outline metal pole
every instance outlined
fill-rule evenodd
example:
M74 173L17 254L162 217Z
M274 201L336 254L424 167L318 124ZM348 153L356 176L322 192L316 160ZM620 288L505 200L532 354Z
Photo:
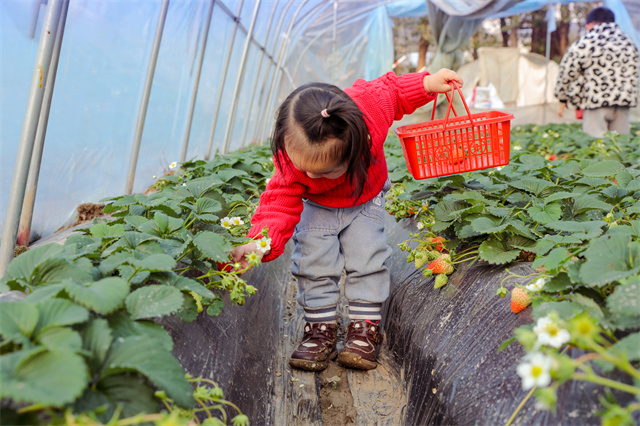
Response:
M190 107L187 122L180 160L183 163L186 159L187 151L188 147L193 117L199 85L203 61L205 54L209 31L215 0L210 0L210 5L208 11L205 27L203 40L201 48L192 94Z
M169 4L169 0L163 0L163 1L155 37L152 53L149 64L143 94L143 98L140 107L139 114L136 126L136 130L129 168L125 191L125 194L131 194L132 192L140 147L151 89L160 46L167 14Z
M235 17L235 24L232 33L226 58L223 67L222 77L220 80L220 86L216 106L214 112L207 151L205 158L205 160L209 160L211 155L215 133L216 126L223 95L226 77L231 56L233 51L233 47L235 42L235 38L239 24L241 11L243 6L244 0L241 0L238 8L237 17Z
M30 234L42 156L50 109L57 71L63 37L69 5L69 0L63 0L63 4L56 33L54 45L52 53L51 62L48 71L44 91L42 106L40 112L29 169L24 200L23 203L17 240L18 245L28 246L30 241Z
M547 96L549 73L550 51L550 41L549 22L547 18L546 42L545 47L545 56L546 60L545 77L544 93L543 116L543 125L547 124ZM549 11L552 6L551 0L548 0L548 9L547 16L551 15Z
M224 138L222 153L226 154L229 150L235 117L237 110L238 98L241 91L248 54L261 2L261 0L256 0L253 14L240 62L231 105Z
M276 36L279 35L287 12L292 5L294 0L289 0L284 9L281 15L275 32ZM262 114L259 115L256 126L254 128L252 135L251 140L255 140L259 136L258 134L261 128L261 124L265 113L263 108L261 108ZM264 90L271 67L269 66L265 75L259 101L259 105L262 105L262 101L264 94ZM274 78L278 65L278 63L272 60L275 67L274 70ZM273 52L274 54L276 49L277 37L274 41ZM265 48L267 47L265 42Z
M331 72L331 77L332 81L335 81L336 61L337 60L336 56L337 34L337 20L338 2L337 0L333 2L333 20L332 49Z
M284 57L284 54L290 40L291 31L298 15L308 0L304 0L299 3L298 9L294 13L292 17L288 28L285 34L285 41L281 46L279 53L277 65L274 74L274 78L272 79L268 94L267 99L260 123L261 123L260 128L261 130L258 134L260 135L260 139L264 139L264 134L266 130L266 118L268 115L276 82L279 78L279 72L281 68Z
M17 233L19 224L19 218L25 194L26 182L34 144L37 123L39 118L44 93L43 85L47 84L42 80L46 77L50 65L54 42L62 7L62 0L50 0L47 7L40 38L26 108L17 154L9 197L4 229L0 246L0 277L4 275L9 264L13 258Z
M268 25L266 31L264 46L260 51L260 53L254 79L253 86L249 100L249 109L248 107L247 117L250 118L254 102L255 93L257 88L257 84L260 76L260 71L262 66L262 62L264 57L270 34L271 26L279 0L275 0L268 22ZM241 141L240 149L244 148L248 129L249 127L248 123L244 127L243 133Z

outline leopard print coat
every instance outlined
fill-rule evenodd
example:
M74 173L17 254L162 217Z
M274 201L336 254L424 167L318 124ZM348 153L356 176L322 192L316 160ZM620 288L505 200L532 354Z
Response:
M616 23L602 23L595 26L568 48L560 64L559 74L555 89L555 95L561 103L568 103L577 108L586 109L592 109L610 106L621 106L636 107L638 100L638 88L640 68L640 54L632 39L622 32Z

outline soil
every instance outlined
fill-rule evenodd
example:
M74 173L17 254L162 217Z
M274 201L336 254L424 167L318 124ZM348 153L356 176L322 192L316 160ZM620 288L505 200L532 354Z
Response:
M56 232L59 232L73 227L86 222L93 220L94 218L101 217L105 216L104 210L105 204L84 203L79 205L76 209L78 213L76 222L72 224L58 229Z
M318 378L320 386L319 396L322 415L322 422L324 426L355 425L356 416L357 414L348 380L347 370L333 361L327 369L319 373Z

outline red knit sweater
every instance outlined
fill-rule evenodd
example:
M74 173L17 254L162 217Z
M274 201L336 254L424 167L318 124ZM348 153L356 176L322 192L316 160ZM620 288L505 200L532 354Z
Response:
M388 177L388 171L383 146L389 130L394 120L399 120L406 114L411 114L419 107L434 99L434 95L429 95L424 91L423 79L428 73L413 73L397 76L390 72L374 80L368 81L360 79L354 82L353 86L344 90L364 114L371 137L373 160L367 172L368 176L361 196L355 201L354 188L346 174L336 179L319 178L315 179L310 178L304 173L297 170L290 164L283 164L283 171L276 166L276 170L260 199L259 205L251 221L252 227L247 236L254 237L260 233L263 228L267 228L271 242L271 250L262 260L266 262L277 258L284 250L286 242L290 239L299 220L303 209L302 197L327 207L340 208L350 207L368 202L380 193ZM288 157L282 156L288 162Z

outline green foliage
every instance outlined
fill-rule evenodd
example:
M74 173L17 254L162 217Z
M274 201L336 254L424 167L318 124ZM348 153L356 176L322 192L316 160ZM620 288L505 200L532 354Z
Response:
M565 360L572 368L554 372L556 383L578 378L602 384L589 365L606 352L610 370L616 369L639 380L638 369L627 362L637 359L637 333L618 340L619 333L640 331L640 152L637 148L640 141L640 126L635 124L630 135L607 134L603 139L594 139L581 132L576 125L554 125L544 126L520 126L512 130L510 164L503 167L417 181L406 174L406 164L398 140L389 140L387 149L390 174L396 181L387 208L399 219L412 217L417 221L421 236L440 234L447 239L451 257L460 261L480 259L490 264L505 265L517 260L531 261L536 272L526 278L530 285L541 280L541 287L533 290L533 317L539 319L551 316L565 325L575 321L588 329L592 326L607 337L609 343L574 333L579 327L574 324L572 343L589 351L595 351L599 356L581 361L579 368ZM610 403L602 418L623 418L639 408L636 403L618 413L615 403ZM534 350L536 334L529 331L515 334L526 350ZM555 405L555 388L536 393L542 404ZM508 293L502 282L496 294L502 298ZM635 386L624 390L638 394L640 390ZM576 368L585 372L586 376L574 375ZM414 241L420 246L421 240L414 235ZM409 255L415 257L415 250L409 249ZM429 206L424 210L415 208L422 205Z
M172 356L173 343L165 329L150 320L173 314L186 321L194 321L200 311L219 316L224 305L223 297L226 292L233 303L241 305L256 290L239 277L240 271L220 271L218 265L227 261L234 246L244 243L249 221L259 195L274 170L268 148L257 148L249 151L218 157L211 161L191 161L181 165L180 173L163 177L157 192L148 195L138 194L110 198L105 208L111 219L99 219L90 227L70 236L63 246L52 244L29 250L14 259L0 283L0 291L19 290L28 296L22 301L0 303L0 398L28 407L27 412L38 413L38 423L63 424L69 416L106 423L121 418L157 412L161 401L171 413L149 414L136 422L163 422L172 419L184 424L193 420L196 398L191 384L177 360ZM222 406L232 404L221 400L221 390L200 397L197 406L214 400L215 404L208 412L220 411L220 417L210 416L212 422L247 424L246 417L234 406L237 416L228 420ZM236 219L237 226L224 228L219 220L226 216ZM22 411L6 415L22 418Z

